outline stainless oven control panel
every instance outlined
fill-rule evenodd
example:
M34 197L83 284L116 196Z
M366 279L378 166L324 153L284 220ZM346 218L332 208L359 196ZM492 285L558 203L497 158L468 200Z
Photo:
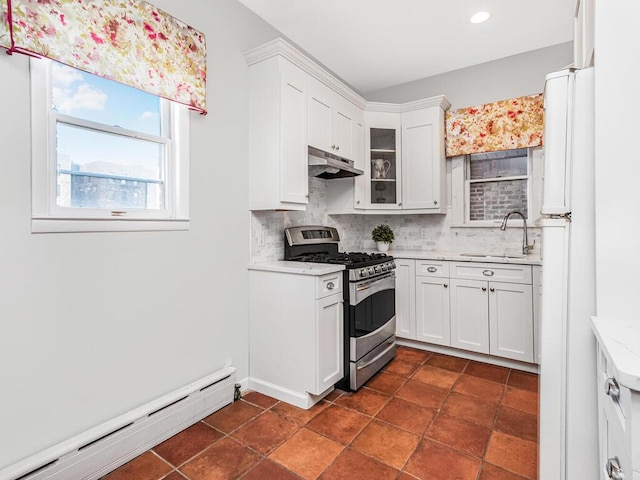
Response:
M349 270L349 281L356 281L373 277L378 276L392 271L396 268L395 263L393 260L386 262L371 266L366 267L362 267Z

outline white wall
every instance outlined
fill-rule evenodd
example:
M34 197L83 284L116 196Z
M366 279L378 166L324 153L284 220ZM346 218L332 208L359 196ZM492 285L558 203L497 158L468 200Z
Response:
M455 109L543 92L545 74L564 68L573 61L573 41L561 44L556 45L438 75L368 93L364 95L367 100L380 102L401 103L438 95L445 95Z
M640 3L628 0L596 0L595 39L596 62L595 79L595 102L596 198L596 229L597 313L599 317L613 317L640 321L640 304L637 299L638 293L638 281L635 273L640 267L640 258L636 255L640 230L635 195L640 174L640 164L636 153L639 122L637 113L640 108L640 95L638 91L638 79L640 75L640 58L637 54L637 26L640 21Z
M240 379L248 376L248 286L246 268L248 262L247 109L247 68L241 52L277 37L277 32L234 0L192 0L185 2L154 0L155 5L205 33L208 46L208 117L191 113L191 230L186 232L63 234L30 234L30 161L29 62L26 56L0 54L0 147L0 177L3 183L0 193L0 429L0 468L85 430L221 368L226 358L232 358Z

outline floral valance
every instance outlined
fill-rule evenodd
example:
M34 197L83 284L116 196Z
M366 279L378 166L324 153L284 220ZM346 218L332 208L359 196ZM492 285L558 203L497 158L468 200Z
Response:
M543 94L532 95L446 112L446 157L493 151L497 151L538 146L542 144L543 128Z
M0 30L0 45L10 53L16 52L50 58L75 68L132 86L161 97L187 105L205 114L206 48L204 35L143 0L0 0L1 19Z

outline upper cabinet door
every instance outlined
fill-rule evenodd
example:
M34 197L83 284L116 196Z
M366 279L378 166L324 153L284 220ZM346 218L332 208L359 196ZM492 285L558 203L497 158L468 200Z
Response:
M310 77L308 101L308 141L310 146L346 159L353 159L354 145L354 134L353 130L354 116L354 106L341 96L317 80Z
M308 141L309 145L321 150L333 153L331 149L332 142L332 107L330 106L331 94L329 89L318 81L314 79L310 79L309 84L308 107Z
M342 102L338 102L333 112L333 146L335 154L341 157L349 159L353 159L353 115L346 101ZM346 104L341 108L340 103Z
M403 209L431 209L443 212L446 205L444 180L446 168L445 163L443 131L444 119L444 111L437 106L423 109L406 112L402 114L402 147L403 152L402 161L402 201Z
M306 204L308 200L307 123L307 76L302 70L285 61L282 65L281 74L281 114L280 118L281 140L280 197L283 202L300 203Z

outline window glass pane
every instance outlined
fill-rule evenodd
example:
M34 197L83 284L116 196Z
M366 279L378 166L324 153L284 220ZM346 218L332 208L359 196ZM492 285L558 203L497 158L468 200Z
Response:
M528 218L527 205L527 180L523 180L499 181L470 183L470 220L489 220L502 219L506 213L515 209L519 210Z
M57 112L83 119L155 135L161 135L160 98L131 87L84 72L52 61L52 99L53 107Z
M512 176L520 176L528 174L528 162L526 149L513 150L500 152L494 152L479 154L474 154L470 156L470 180L476 179L497 178Z
M69 125L57 123L57 205L64 207L119 209L164 209L164 145L152 142L114 135Z

